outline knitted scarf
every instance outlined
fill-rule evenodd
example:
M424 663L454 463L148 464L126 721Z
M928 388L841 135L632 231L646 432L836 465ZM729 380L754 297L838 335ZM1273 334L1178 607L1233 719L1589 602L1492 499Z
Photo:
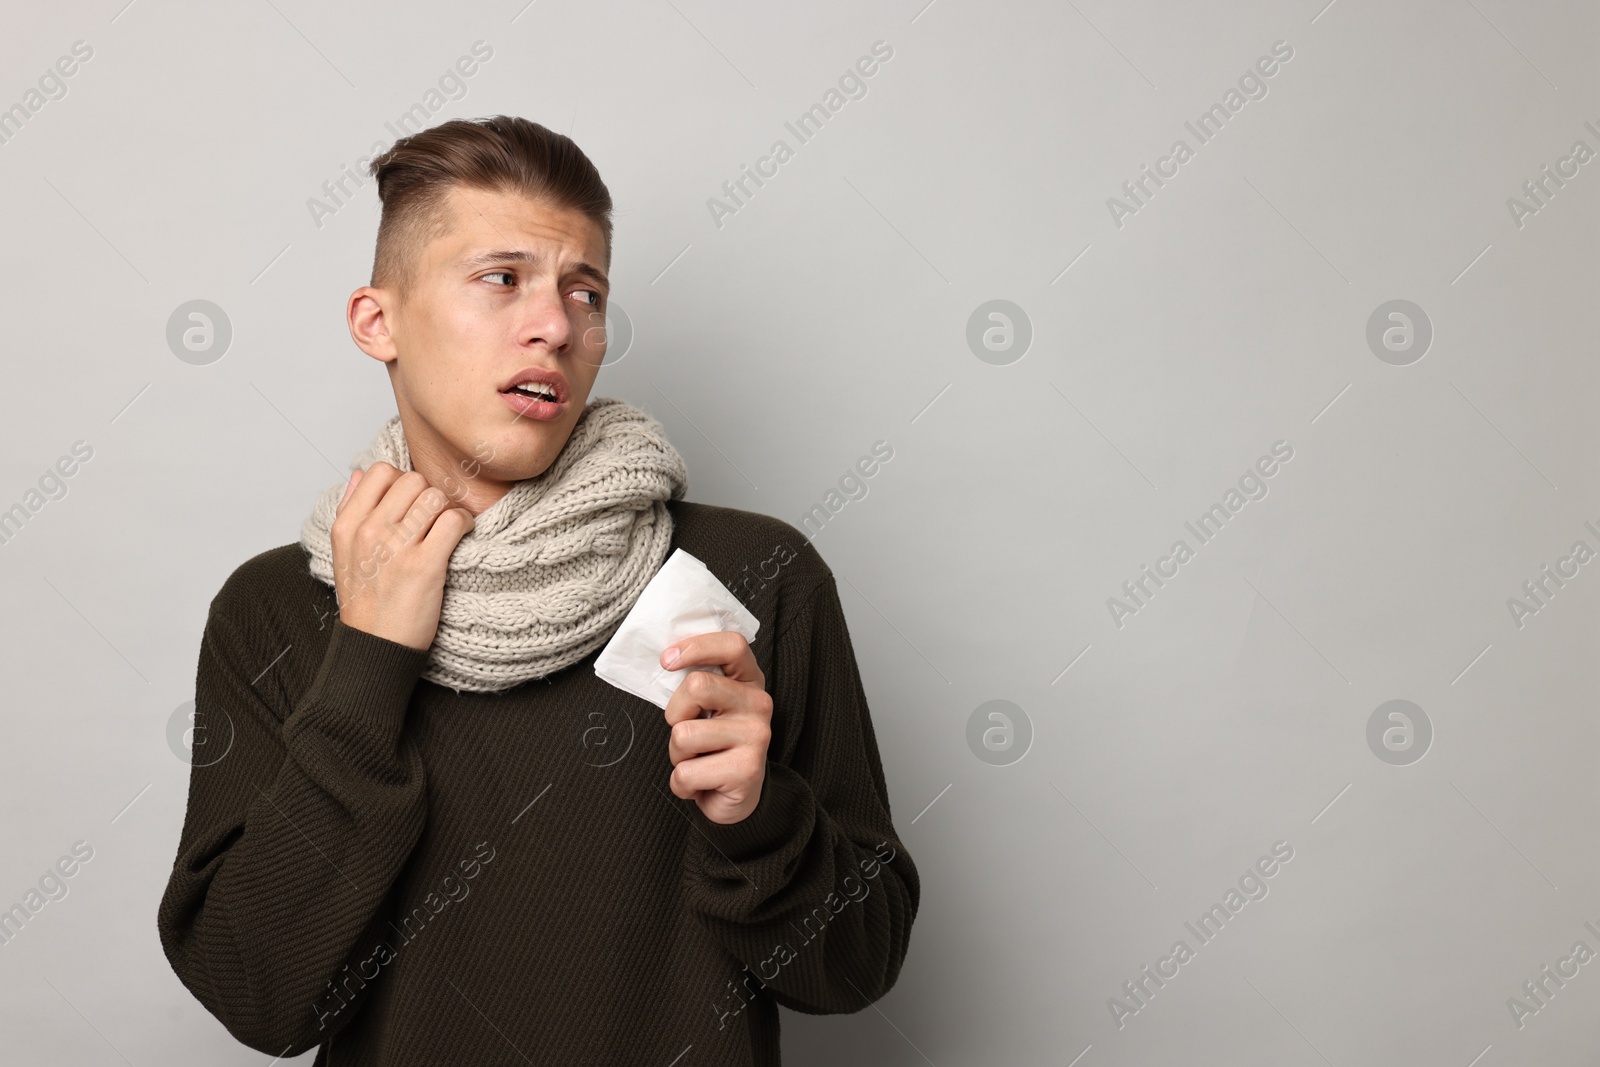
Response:
M476 518L476 525L458 542L449 560L438 629L422 678L458 691L495 692L550 674L578 661L606 643L668 555L673 523L665 501L686 495L687 467L655 419L620 399L600 397L589 401L553 464L540 475L519 482ZM310 573L330 587L334 585L330 530L345 484L325 488L302 526L300 542L310 555ZM351 471L382 459L403 472L413 468L398 414L385 424L368 450L352 460Z

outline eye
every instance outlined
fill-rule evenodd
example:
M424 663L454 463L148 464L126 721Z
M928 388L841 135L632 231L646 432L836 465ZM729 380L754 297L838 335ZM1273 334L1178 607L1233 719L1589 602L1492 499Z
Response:
M512 272L504 271L494 272L483 276L486 280L495 277L503 277L511 279L510 285L515 287L515 277Z
M591 298L588 302L591 307L599 308L602 300L601 294L594 290L583 289L573 291L580 294L585 294Z

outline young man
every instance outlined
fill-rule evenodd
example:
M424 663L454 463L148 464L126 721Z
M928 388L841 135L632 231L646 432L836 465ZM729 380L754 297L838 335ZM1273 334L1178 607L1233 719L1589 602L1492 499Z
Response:
M319 1048L317 1065L574 1064L779 1064L778 1004L809 1013L856 1012L897 981L919 899L919 877L894 828L876 740L832 573L799 530L761 514L686 502L684 464L651 418L617 399L588 399L605 353L612 200L591 163L570 139L520 118L448 122L399 141L371 164L383 205L372 282L350 296L347 319L357 346L386 365L398 409L348 483L329 487L303 525L301 541L264 552L235 569L210 604L196 678L196 749L182 839L157 920L164 951L181 980L241 1043L277 1057ZM731 630L699 635L662 652L661 670L689 668L665 710L598 679L593 660L667 555L678 546L702 561L760 620L753 644Z

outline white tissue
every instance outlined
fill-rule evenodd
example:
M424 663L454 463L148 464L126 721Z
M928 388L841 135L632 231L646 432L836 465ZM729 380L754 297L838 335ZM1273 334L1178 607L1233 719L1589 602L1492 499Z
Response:
M662 651L677 641L708 632L735 631L751 642L759 629L759 620L695 557L680 548L674 551L646 586L620 626L595 661L595 670L600 679L665 709L673 693L690 670L708 670L721 674L721 668L713 665L666 670L659 665Z

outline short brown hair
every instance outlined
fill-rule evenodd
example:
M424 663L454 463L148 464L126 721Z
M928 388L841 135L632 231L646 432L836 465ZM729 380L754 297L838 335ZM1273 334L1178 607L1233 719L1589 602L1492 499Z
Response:
M595 222L603 234L608 268L611 255L613 201L594 164L570 138L524 118L501 115L488 118L451 120L400 139L370 162L370 172L377 182L382 208L370 285L397 289L403 303L427 242L448 232L449 218L446 203L451 188L458 186L498 192L516 193L579 212Z

